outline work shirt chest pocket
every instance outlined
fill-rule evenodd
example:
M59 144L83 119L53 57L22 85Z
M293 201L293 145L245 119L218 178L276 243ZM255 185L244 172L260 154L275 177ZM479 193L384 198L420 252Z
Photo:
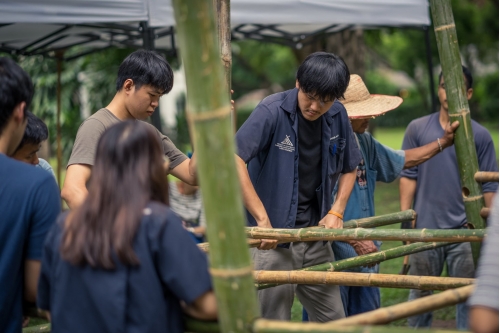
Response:
M329 149L328 177L332 177L340 172L341 172L343 164L344 153L346 142L345 138L337 138L330 140Z

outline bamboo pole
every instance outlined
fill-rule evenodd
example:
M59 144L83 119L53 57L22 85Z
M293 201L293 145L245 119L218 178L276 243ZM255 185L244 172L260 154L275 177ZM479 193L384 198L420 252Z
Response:
M187 115L198 161L197 171L204 199L204 205L207 222L207 236L210 243L210 253L211 274L217 298L220 325L223 332L246 332L251 322L261 314L253 282L252 266L244 232L245 221L234 156L235 149L230 117L231 109L225 86L224 73L221 65L215 21L215 15L212 1L194 0L173 0L173 6L177 25L178 41L186 75L187 91Z
M398 288L428 290L445 290L473 284L475 280L471 278L457 278L445 277L423 276L409 276L393 274L359 273L335 272L298 271L254 271L254 278L256 283L295 284L321 284L351 286L362 286L388 288Z
M475 181L480 183L489 182L498 182L499 180L499 173L497 172L491 172L479 171L474 174L474 179Z
M22 333L50 333L51 331L51 325L49 324L41 324L43 325L39 325L23 328Z
M410 209L405 211L377 216L364 218L360 219L354 219L344 222L343 229L352 229L357 227L366 228L370 228L393 224L402 222L413 221L416 217L416 212ZM250 239L246 241L250 248L259 246L261 242L257 239ZM209 248L208 243L202 243L198 245L203 252L208 252Z
M471 122L470 114L460 56L457 34L450 0L431 0L430 3L436 37L446 90L450 122L459 121L460 125L456 131L454 143L462 186L462 193L464 201L467 221L476 229L484 229L486 224L480 214L481 207L485 206L481 186L474 179L475 173L479 171L477 156ZM480 249L480 244L471 244L475 266L479 257Z
M285 229L252 227L246 229L247 236L254 239L274 239L282 243L306 241L334 241L357 240L392 240L396 241L433 242L439 241L450 242L481 242L485 234L485 229L463 230L421 229L366 229L362 228L348 229L327 229L315 228Z
M354 257L332 262L316 265L301 269L298 271L327 271L331 272L336 271L340 271L357 267L373 264L407 255L441 247L451 243L442 242L440 243L416 243L405 245L382 251L365 255ZM260 290L276 286L279 284L260 284L256 287Z

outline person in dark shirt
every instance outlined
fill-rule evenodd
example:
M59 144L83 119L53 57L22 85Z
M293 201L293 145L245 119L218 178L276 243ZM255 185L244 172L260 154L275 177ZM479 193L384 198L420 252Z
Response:
M309 55L299 67L296 78L296 88L266 97L256 108L236 134L238 171L249 225L267 228L301 228L321 225L327 228L342 228L343 214L356 177L356 168L362 158L345 109L337 99L342 97L349 83L349 71L342 58L330 53L318 52ZM328 285L283 285L259 291L259 295L263 316L268 319L290 320L294 291L309 314L311 321L325 322L345 317L338 286ZM275 240L263 240L258 249L251 249L256 270L291 270L334 261L334 254L327 242L297 242L277 245ZM339 192L332 206L332 190L338 179Z
M0 57L0 333L20 333L22 329L22 317L23 301L34 304L37 294L37 287L43 243L48 231L55 221L60 211L60 201L59 190L53 177L46 172L10 158L18 146L25 131L27 110L31 102L34 90L31 79L12 59Z
M162 151L156 135L148 125L135 121L124 121L112 126L105 131L98 142L95 161L88 185L89 194L77 209L61 215L47 237L43 250L42 269L38 289L38 308L49 312L52 323L52 332L101 332L151 332L183 332L182 312L200 319L217 319L217 310L215 296L212 290L206 255L199 250L179 219L166 205L168 198L168 184L164 172Z

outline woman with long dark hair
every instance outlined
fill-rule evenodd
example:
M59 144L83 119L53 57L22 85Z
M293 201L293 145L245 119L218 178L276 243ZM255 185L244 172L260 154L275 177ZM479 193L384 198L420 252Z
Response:
M182 321L182 310L199 319L215 319L217 310L208 269L206 256L199 250L177 216L167 208L168 196L168 185L163 166L163 157L157 136L141 121L125 121L111 127L101 136L97 148L96 159L88 185L88 194L82 205L73 211L61 215L47 237L44 248L41 273L38 289L38 307L51 313L52 332L183 332Z

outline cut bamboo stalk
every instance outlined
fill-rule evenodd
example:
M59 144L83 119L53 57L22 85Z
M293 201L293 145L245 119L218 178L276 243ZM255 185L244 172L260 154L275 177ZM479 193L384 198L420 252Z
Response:
M433 242L439 241L450 242L481 242L485 234L485 229L463 230L419 229L366 229L362 228L348 229L326 229L316 228L284 229L251 227L246 229L247 236L254 239L275 239L282 243L306 241L335 241L358 240L392 240L396 241Z
M310 322L298 323L261 319L257 319L254 323L251 332L254 333L279 333L296 332L319 333L324 333L328 332L339 333L416 333L415 329L411 328L403 327L377 326L360 326L338 327L322 327L323 324L314 323ZM208 333L220 333L218 323L206 322L190 318L185 318L184 324L187 332ZM456 333L456 330L448 330L430 329L425 331L427 333Z
M252 266L244 232L245 221L240 188L236 168L234 156L235 151L234 138L230 119L231 109L227 93L223 69L220 62L220 55L215 20L213 1L193 0L173 0L173 5L180 52L184 66L188 93L186 111L198 163L197 171L202 192L207 225L207 236L210 243L210 269L218 306L219 321L222 332L246 332L252 321L261 315L253 281Z
M499 173L497 172L490 172L480 171L475 173L474 178L476 182L484 183L485 182L499 182Z
M428 290L445 290L473 284L475 280L471 278L457 278L445 277L423 276L414 276L387 274L363 273L333 272L299 271L254 271L254 278L256 283L295 284L321 284L351 286L362 286L388 288L398 288Z
M456 152L458 167L460 174L467 222L471 224L475 229L485 229L485 221L480 215L481 208L485 206L481 185L474 180L474 176L479 170L476 150L465 83L462 68L458 41L452 9L450 0L431 0L430 3L440 60L445 84L450 122L459 121L460 125L455 132L454 146ZM473 258L476 266L480 251L480 244L471 244Z
M22 330L22 333L50 333L51 331L51 325L49 324L42 324L44 325L39 325L35 326L27 327Z
M416 217L416 212L410 209L405 211L377 216L364 218L360 219L355 219L344 222L343 229L353 229L358 227L363 228L371 228L393 224L402 222L413 221ZM254 247L258 247L260 244L260 240L249 239L247 242L250 248ZM202 243L197 245L205 252L208 252L209 248L208 243Z
M401 246L390 249L369 254L327 263L316 265L301 269L298 271L340 271L357 267L362 266L379 263L388 260L411 254L441 247L451 243L441 242L439 243L415 243ZM258 284L257 286L259 290L276 286L279 284Z

